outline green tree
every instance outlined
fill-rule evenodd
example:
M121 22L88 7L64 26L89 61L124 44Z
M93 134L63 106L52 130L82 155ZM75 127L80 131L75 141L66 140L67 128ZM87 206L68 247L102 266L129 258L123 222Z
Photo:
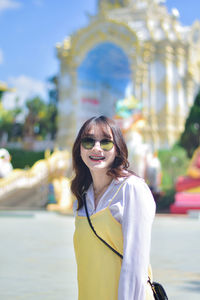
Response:
M7 133L9 136L11 133L12 125L14 121L14 120L13 116L12 111L9 111L5 110L2 103L0 103L0 136L4 135L3 134L3 133Z
M49 78L48 79L49 86L48 90L49 98L49 103L52 103L57 104L58 100L58 76L56 75L54 76L53 76Z
M35 97L30 99L29 98L26 102L26 107L28 111L28 113L25 119L24 128L24 136L27 137L32 137L32 138L41 133L41 120L45 118L46 114L46 105L44 101L38 96Z
M33 98L26 101L26 106L28 110L28 113L25 120L24 129L24 136L34 137L39 136L44 139L44 137L45 139L49 133L52 138L54 137L55 127L55 117L54 117L57 113L56 106L52 103L47 103L37 96Z
M56 75L54 76L53 76L48 79L49 87L48 91L49 99L49 117L51 121L50 126L51 126L50 129L51 138L54 139L57 131L57 118L58 112L57 108L58 102L58 76Z
M184 148L186 149L188 157L190 157L191 158L194 151L200 144L200 92L199 92L196 97L193 105L190 110L190 112L186 121L185 125L185 129L181 136L179 144Z
M0 139L4 133L6 133L8 137L8 141L9 140L14 136L17 136L18 131L19 132L19 128L22 126L16 122L17 115L18 116L21 112L21 108L18 106L11 110L6 110L4 107L2 102L0 102ZM16 101L17 103L17 98ZM17 129L18 126L18 130Z

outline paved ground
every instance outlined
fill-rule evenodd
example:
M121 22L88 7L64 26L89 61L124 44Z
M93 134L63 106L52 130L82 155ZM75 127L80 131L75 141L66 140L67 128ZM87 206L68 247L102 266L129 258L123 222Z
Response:
M76 280L76 267L74 258L72 241L74 226L74 218L44 211L20 211L16 212L2 211L0 213L0 300L62 300L67 299L72 300L77 299ZM163 283L168 293L170 300L200 300L200 220L182 217L157 216L153 227L152 248L151 260L154 273L154 279Z
M154 273L154 279L163 283L168 293L170 300L200 300L200 219L193 219L186 217L160 217L158 216L155 221L153 228L151 261Z

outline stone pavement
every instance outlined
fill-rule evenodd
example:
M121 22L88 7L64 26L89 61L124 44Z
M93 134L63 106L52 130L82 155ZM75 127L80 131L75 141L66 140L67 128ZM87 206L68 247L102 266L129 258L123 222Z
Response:
M154 275L154 280L160 281L166 288L170 300L200 300L200 219L194 218L176 216L157 216L153 226L151 259Z
M74 221L73 217L44 211L0 211L0 300L62 300L67 299L72 300L77 299L76 272L76 268L72 242L74 226ZM154 273L154 279L163 283L167 291L170 300L200 300L200 220L196 218L163 216L157 215L153 227L151 261Z

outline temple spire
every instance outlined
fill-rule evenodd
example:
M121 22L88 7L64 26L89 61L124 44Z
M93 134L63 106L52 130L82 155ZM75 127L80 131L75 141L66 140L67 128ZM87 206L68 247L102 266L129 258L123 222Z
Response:
M165 4L166 0L98 0L98 9L101 10L107 10L115 8L125 7L133 5L149 5L153 3L159 5Z
M99 10L106 9L110 9L114 8L123 7L127 6L130 2L133 2L133 0L98 0L98 8Z

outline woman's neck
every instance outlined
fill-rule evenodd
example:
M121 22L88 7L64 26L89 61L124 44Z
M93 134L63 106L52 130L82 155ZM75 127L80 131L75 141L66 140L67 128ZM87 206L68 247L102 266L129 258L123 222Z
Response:
M101 174L95 173L96 174L92 174L93 184L94 193L95 203L95 207L96 207L99 201L99 200L106 190L110 184L112 180L112 177L105 174Z

